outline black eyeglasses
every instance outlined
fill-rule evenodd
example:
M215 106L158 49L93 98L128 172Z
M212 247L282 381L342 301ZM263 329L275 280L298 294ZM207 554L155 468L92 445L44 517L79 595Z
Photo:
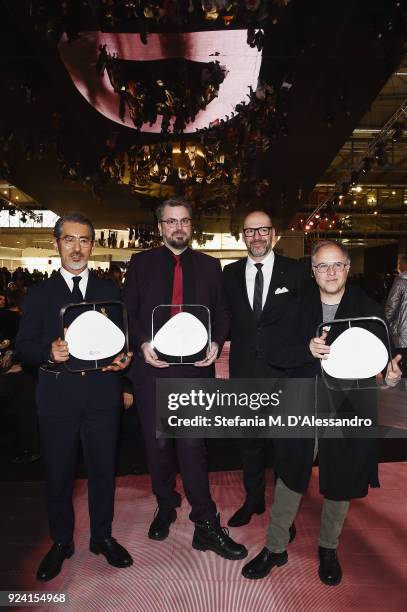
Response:
M182 226L189 226L191 223L191 218L190 218L184 217L186 218L178 219L170 218L165 220L161 218L161 223L166 223L168 227L174 227L178 225L179 224Z
M243 233L245 237L252 237L254 236L256 232L261 236L265 236L269 235L271 230L272 230L272 227L268 226L262 226L264 227L254 228L245 228L243 229Z

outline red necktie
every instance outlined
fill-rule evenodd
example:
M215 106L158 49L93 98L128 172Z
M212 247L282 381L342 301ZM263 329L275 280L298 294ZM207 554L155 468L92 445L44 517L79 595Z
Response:
M173 287L171 304L178 305L183 303L183 273L181 263L181 255L175 255L174 253L175 262L173 283ZM173 307L171 310L171 316L173 316L181 311L180 307Z

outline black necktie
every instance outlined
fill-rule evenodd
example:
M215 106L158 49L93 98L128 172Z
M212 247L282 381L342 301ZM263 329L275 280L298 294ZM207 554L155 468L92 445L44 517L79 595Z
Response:
M72 301L73 303L77 303L82 302L84 298L83 297L82 293L79 287L79 284L83 277L79 276L75 276L71 279L73 280Z
M253 312L257 321L260 318L262 311L263 287L264 285L264 280L262 270L263 265L264 264L260 263L255 264L257 271L255 281L254 293L253 304Z

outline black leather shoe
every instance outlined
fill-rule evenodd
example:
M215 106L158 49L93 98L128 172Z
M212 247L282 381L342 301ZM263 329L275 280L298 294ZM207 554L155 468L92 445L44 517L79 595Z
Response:
M291 526L289 528L289 543L290 543L295 539L296 535L296 527L294 521Z
M64 560L71 557L74 553L74 544L72 543L66 545L64 544L54 543L41 562L36 575L38 581L48 581L54 578L60 573Z
M337 553L335 549L329 549L320 546L318 550L320 562L319 573L320 580L325 584L331 586L336 586L341 582L342 576L342 571L337 557Z
M101 554L104 555L109 564L115 567L121 568L130 567L133 563L133 559L124 547L119 544L113 537L109 537L101 541L95 541L91 539L90 544L90 551L97 555Z
M177 511L173 508L163 508L159 506L156 511L156 514L153 521L150 526L148 533L148 538L156 540L163 540L167 538L169 534L170 525L175 521L177 517Z
M260 503L254 505L250 504L246 501L243 506L236 511L234 515L230 518L228 522L228 526L233 527L237 527L245 525L249 523L251 519L253 514L261 514L265 512L265 505L264 501Z
M285 565L288 561L288 556L286 550L282 553L274 553L265 547L258 555L243 567L242 574L245 578L252 579L258 579L265 578L270 573L271 569L275 566L279 567Z
M195 522L195 529L192 543L192 547L197 550L204 551L210 550L227 559L234 560L244 559L248 553L247 549L242 545L235 542L230 538L228 529L220 526L220 518L218 514L214 520L201 521Z

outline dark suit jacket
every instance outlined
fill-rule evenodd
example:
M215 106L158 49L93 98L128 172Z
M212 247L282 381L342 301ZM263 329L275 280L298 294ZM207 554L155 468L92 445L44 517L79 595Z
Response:
M124 291L124 299L128 310L130 345L135 354L129 375L134 384L140 384L148 374L155 377L163 376L178 377L198 376L203 377L213 374L213 368L197 368L193 366L175 366L160 370L145 363L143 358L139 354L141 345L145 342L151 340L151 318L153 309L158 305L168 303L168 282L164 275L168 269L167 262L168 252L165 246L133 255L125 280ZM219 260L191 249L195 287L195 303L207 306L211 314L211 336L221 349L228 334L229 326L229 319L223 293L221 268Z
M247 258L238 261L225 266L223 274L225 292L231 319L230 376L238 378L249 378L253 375L254 363L257 352L265 353L265 345L264 330L280 324L281 319L289 304L299 293L305 278L304 268L302 264L292 259L281 256L275 255L273 271L268 293L259 322L254 317L247 293L245 273ZM274 366L275 376L281 376L278 366ZM288 288L288 292L276 293L276 289ZM274 375L270 370L269 374Z
M369 486L379 487L377 441L373 439L362 439L355 437L335 438L323 437L323 429L318 431L320 493L331 499L342 500L362 497L367 494ZM309 341L315 336L317 327L323 320L322 308L319 290L314 282L302 294L300 298L291 302L284 316L284 324L266 334L268 345L268 357L272 363L277 362L287 368L286 376L295 379L305 378L312 379L321 373L320 361L313 357L309 349ZM275 470L289 488L302 494L307 488L313 464L314 439L307 438L285 439L274 439L275 453ZM377 394L375 389L369 388L357 391L330 391L319 377L316 399L317 412L341 416L357 415L375 419L376 415ZM348 284L334 319L376 316L385 319L382 307L371 299L361 288ZM301 381L295 382L295 392L299 399L293 403L296 407L293 413L315 414L315 386L312 393L301 392ZM357 326L365 328L377 336L387 345L385 330L379 323L357 322ZM326 340L328 346L347 328L347 324L339 323L332 326ZM368 387L374 384L374 378L365 382Z
M23 361L29 364L40 366L47 364L50 353L51 343L61 335L60 311L62 307L71 302L72 295L63 276L58 272L46 281L33 285L29 290L24 302L23 313L16 341L16 350ZM120 300L120 291L110 279L100 279L90 271L85 297L86 301L113 300ZM54 365L54 369L64 369L64 365ZM84 368L87 362L81 362Z

